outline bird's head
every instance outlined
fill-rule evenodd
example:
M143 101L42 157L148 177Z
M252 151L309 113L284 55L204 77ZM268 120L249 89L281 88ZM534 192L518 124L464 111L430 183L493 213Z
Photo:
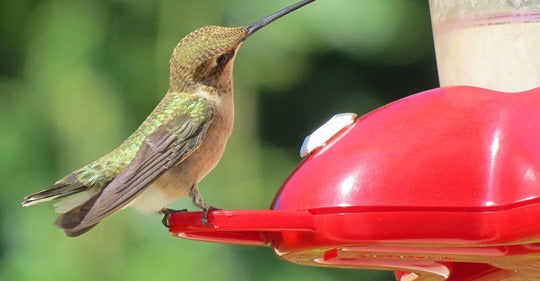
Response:
M235 28L215 26L206 26L195 30L184 37L175 48L171 57L170 63L171 79L171 87L180 87L173 90L182 90L190 86L207 86L216 88L222 90L229 90L232 86L232 69L236 53L248 33L248 29L244 27L239 27Z
M315 0L303 0L262 19L246 27L234 27L208 26L198 28L182 38L174 50L170 60L170 90L179 92L189 88L206 87L216 89L218 93L227 92L232 91L232 72L235 56L239 48L245 39L263 27L277 19Z

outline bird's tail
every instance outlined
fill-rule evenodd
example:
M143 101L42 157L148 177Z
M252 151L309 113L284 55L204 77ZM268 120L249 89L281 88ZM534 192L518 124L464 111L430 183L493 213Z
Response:
M74 183L70 184L64 183L58 183L37 193L25 197L22 203L23 206L29 206L43 202L61 198L65 199L55 204L58 212L61 208L63 214L58 217L55 223L58 227L62 228L67 236L74 237L83 234L93 228L97 223L86 225L80 224L97 198L99 194L90 191L87 186L81 183Z
M58 217L55 223L58 227L62 228L67 236L71 237L75 237L81 235L85 233L91 229L100 222L99 221L91 224L83 223L84 219L93 206L95 202L98 198L100 194L97 194L93 197L87 201L83 204L79 206L74 208Z
M38 192L25 197L22 203L25 207L40 203L57 199L62 199L54 204L57 212L62 214L57 218L55 224L63 229L67 236L78 236L86 232L95 226L100 220L95 219L90 221L84 219L93 206L103 189L112 178L104 176L96 168L97 164L92 163L84 167L71 173L43 191Z
M56 199L61 198L77 193L78 193L88 189L84 184L76 182L72 183L59 182L42 191L29 195L25 197L22 203L23 206L29 206L43 202L45 202Z

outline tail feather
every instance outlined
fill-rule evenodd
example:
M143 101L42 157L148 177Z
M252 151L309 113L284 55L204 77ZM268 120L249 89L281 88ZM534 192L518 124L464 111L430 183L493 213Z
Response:
M76 183L69 183L61 182L56 184L44 190L34 194L25 197L22 203L23 206L29 206L43 202L65 197L70 195L76 193L86 190L88 188L84 184L75 182Z
M98 198L100 194L97 194L85 203L77 207L58 217L55 223L58 227L62 228L67 236L71 237L75 237L84 234L100 222L89 224L84 222L85 217L92 208L94 204Z
M56 212L61 214L66 213L74 208L83 204L92 198L96 194L100 191L88 189L83 191L70 195L66 197L62 198L55 203L54 206Z
M100 222L101 219L85 220L85 218L94 205L102 190L114 177L102 173L100 169L101 163L92 162L86 166L69 174L51 186L44 190L25 197L22 203L23 207L34 205L39 203L58 199L62 199L54 204L56 211L62 213L57 219L55 224L64 230L65 234L71 237L78 236L88 231Z
M70 229L64 229L64 233L69 237L76 237L81 235L85 233L90 230L98 224L94 224L84 228Z

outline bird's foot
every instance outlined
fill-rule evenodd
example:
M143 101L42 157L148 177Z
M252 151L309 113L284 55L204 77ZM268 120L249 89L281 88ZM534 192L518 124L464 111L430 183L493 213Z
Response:
M221 209L219 209L209 205L210 206L206 209L203 209L203 215L201 219L201 221L205 226L209 226L213 225L208 221L208 214L210 211L219 210Z
M158 212L163 215L162 223L165 227L170 228L169 219L172 214L177 213L183 212L187 212L187 209L174 210L174 209L165 208Z
M206 226L211 226L211 225L208 220L208 213L211 211L215 210L219 210L221 209L212 206L205 202L199 192L196 184L194 184L190 190L189 195L192 200L193 204L203 210L203 215L201 219L201 222Z

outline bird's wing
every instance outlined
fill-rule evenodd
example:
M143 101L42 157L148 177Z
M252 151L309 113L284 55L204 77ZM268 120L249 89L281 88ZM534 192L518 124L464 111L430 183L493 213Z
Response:
M213 115L213 107L204 102L197 110L178 115L169 123L161 125L145 138L133 160L98 194L83 205L63 215L57 220L57 224L65 229L67 235L76 236L82 234L113 212L125 206L168 169L188 156L199 147L207 132Z

